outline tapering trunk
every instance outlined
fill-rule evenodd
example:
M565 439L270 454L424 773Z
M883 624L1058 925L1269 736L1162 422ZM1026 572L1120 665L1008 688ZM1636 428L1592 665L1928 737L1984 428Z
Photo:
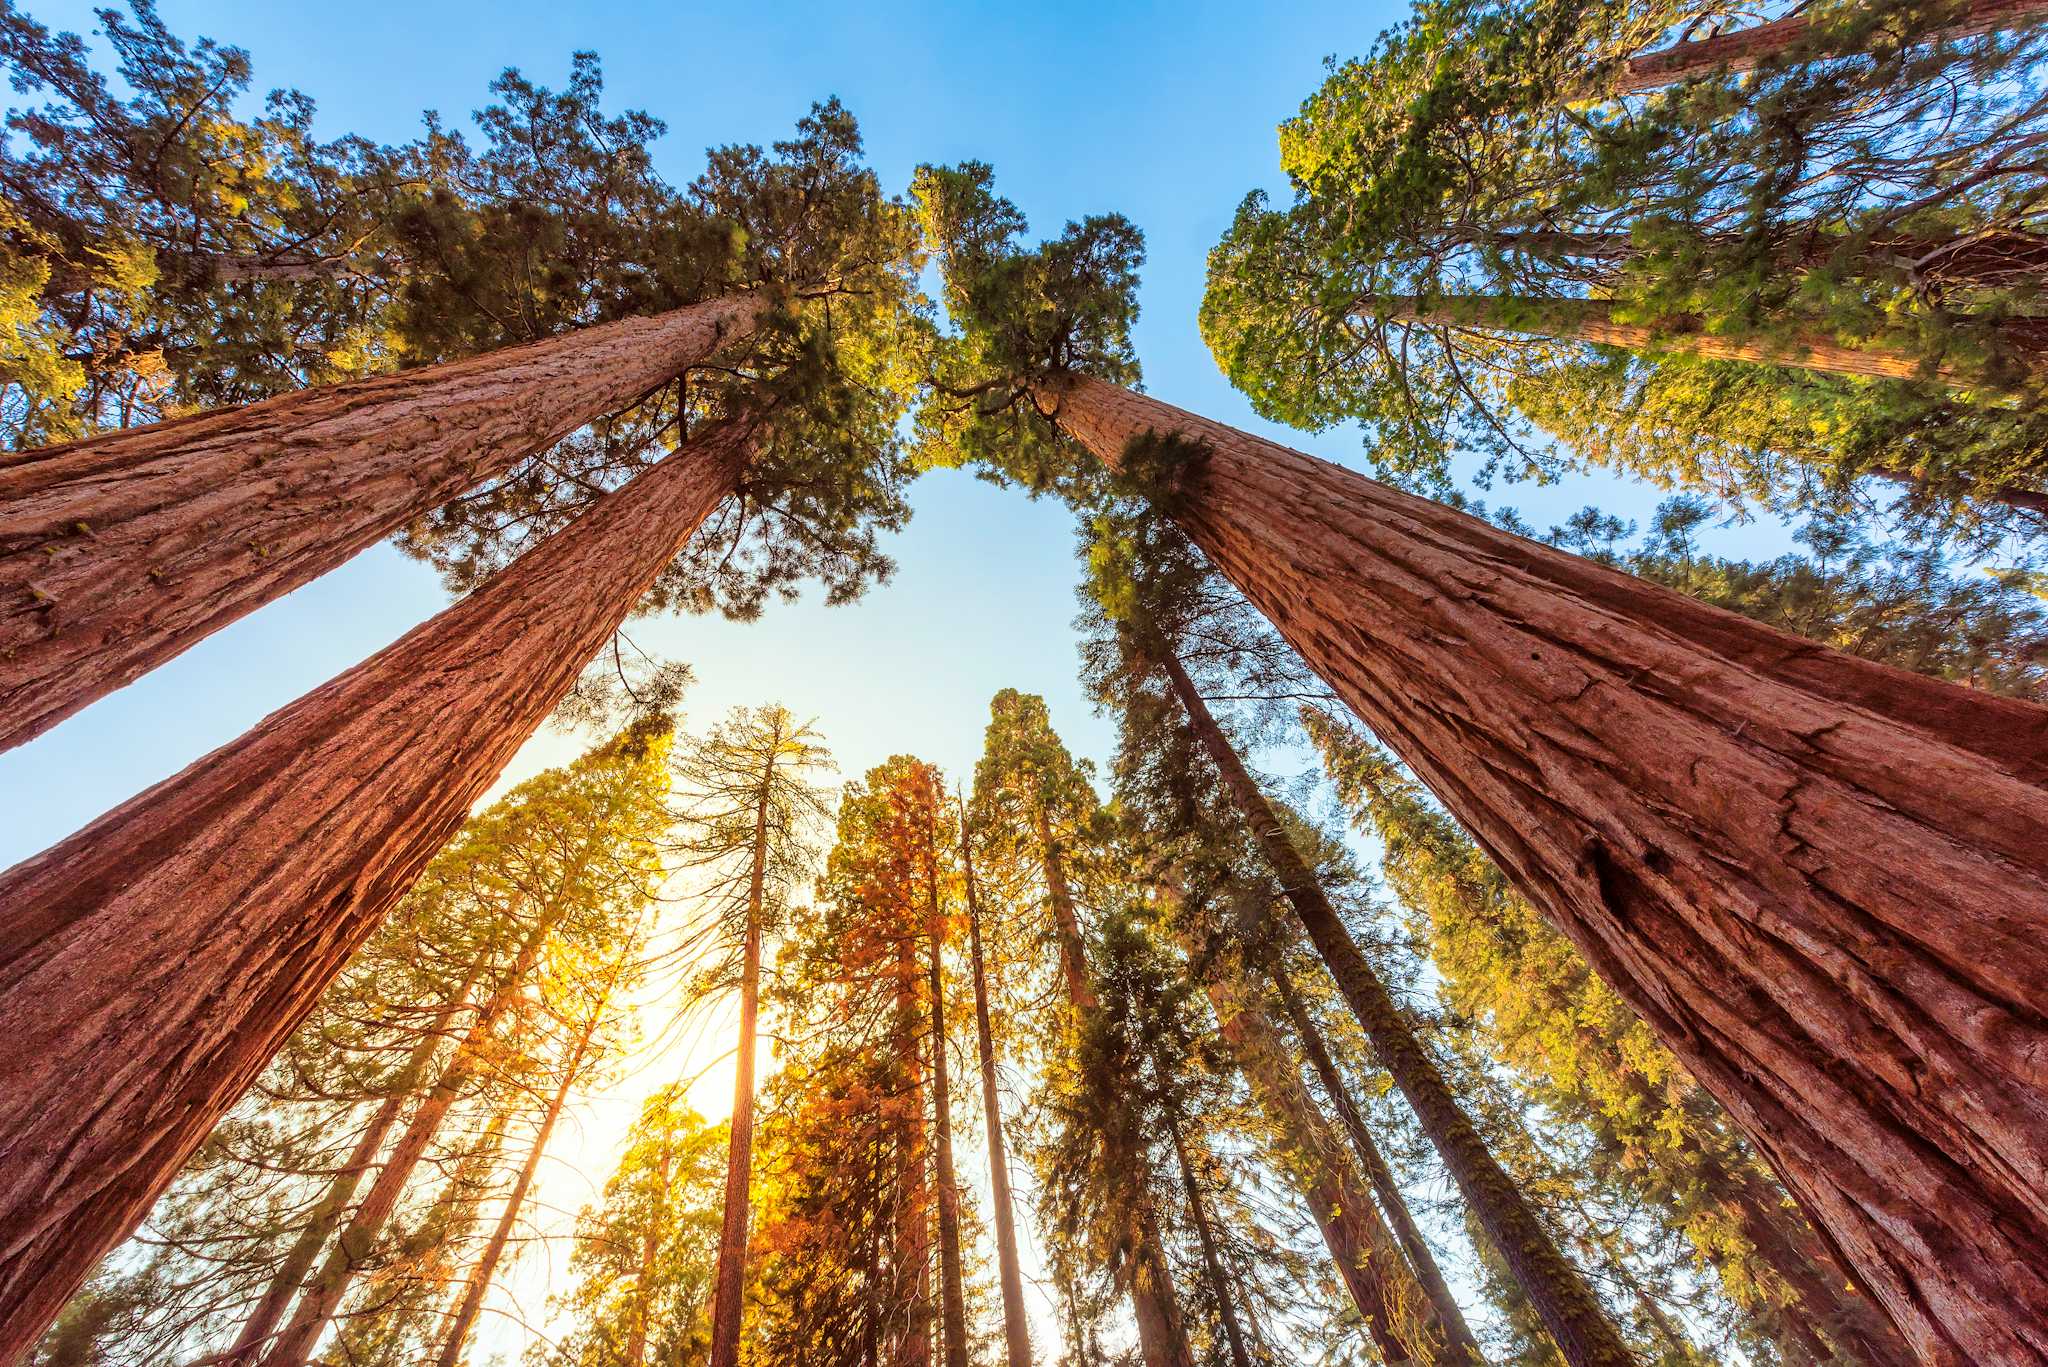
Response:
M1243 1332L1238 1320L1232 1283L1223 1268L1216 1238L1206 1205L1206 1197L1188 1153L1185 1136L1178 1115L1168 1112L1166 1121L1202 1254L1205 1271L1217 1308L1233 1367L1252 1367Z
M1044 804L1042 798L1035 802L1033 815L1040 844L1042 865L1060 950L1062 970L1066 980L1070 1004L1078 1015L1093 1010L1098 1002L1087 971L1084 944L1071 891L1065 875L1064 862L1052 832Z
M1818 327L1796 331L1782 338L1746 338L1709 334L1697 314L1666 315L1650 323L1617 320L1611 301L1573 298L1527 298L1499 295L1454 295L1426 301L1418 296L1392 295L1370 300L1364 311L1393 322L1469 328L1645 351L1678 353L1712 359L1791 367L1825 373L1905 380L1930 378L1957 387L1981 382L1970 369L1944 365L1926 367L1921 356L1880 343L1848 346ZM2024 357L2030 370L2039 371L2048 357L2048 319L2015 318L1996 325L2000 339Z
M742 963L735 1085L719 1245L712 1298L712 1344L708 1367L734 1367L738 1364L749 1237L756 1041L768 833L768 810L773 779L774 749L770 747L757 803Z
M1746 71L1797 48L1809 39L1812 21L1802 16L1794 16L1668 47L1627 59L1609 88L1617 95L1658 88L1717 71ZM1951 20L1912 37L1913 45L1930 45L2038 22L2048 11L2048 0L1971 0L1957 7ZM1850 55L1824 48L1808 54L1814 58Z
M929 833L928 919L927 923L930 1068L932 1098L932 1137L936 1182L941 1281L941 1338L945 1367L969 1367L958 1190L951 1140L949 1069L942 956L945 930L937 882L937 830Z
M1238 984L1221 980L1212 969L1204 985L1230 1053L1251 1084L1260 1108L1295 1157L1297 1181L1356 1307L1382 1358L1389 1364L1455 1364L1478 1367L1477 1359L1462 1357L1452 1345L1430 1301L1321 1113L1317 1109L1264 1013L1246 999Z
M233 1363L253 1361L267 1345L324 1246L339 1225L365 1173L374 1164L402 1110L431 1062L454 1015L466 1007L469 994L485 965L485 956L479 953L462 980L421 1035L395 1079L385 1084L390 1090L294 1240L285 1257L227 1352L213 1361Z
M750 441L744 428L728 428L694 441L602 502L485 586L369 660L0 879L0 1154L0 1362L34 1343L100 1256L124 1237L422 869L706 515L735 487Z
M633 402L713 354L722 341L752 329L766 302L751 295L719 299L652 318L623 321L459 361L295 394L238 409L179 419L0 460L0 751L21 743L255 609L338 566L401 527L588 423Z
M1417 1283L1434 1308L1449 1351L1449 1360L1479 1364L1482 1360L1478 1344L1429 1245L1414 1220L1401 1189L1312 1018L1307 1013L1284 966L1275 963L1269 972L1286 1014L1319 1081L1337 1113L1388 1224L1401 1247Z
M1173 509L1178 523L1362 720L1387 743L1742 1127L1927 1364L2048 1364L2048 960L2048 710L1857 659L1487 525L1483 521L1115 387L1082 378L1040 400L1098 456L1114 464L1129 440L1153 429L1208 445Z
M1143 1367L1196 1367L1149 1187L1136 1193L1137 1209L1129 1220L1124 1276L1138 1334Z
M1357 947L1335 909L1177 659L1169 652L1160 662L1196 736L1221 773L1236 806L1254 834L1303 927L1466 1200L1569 1363L1577 1367L1624 1367L1635 1359L1583 1276L1560 1252L1510 1176L1499 1166L1403 1011Z
M580 1076L581 1067L595 1033L598 1017L594 1014L577 1039L558 1086L549 1103L482 1256L465 1279L463 1293L453 1313L437 1359L437 1367L457 1367L502 1258L553 1131L566 1104L568 1094Z
M1032 1355L1016 1235L1008 1163L1000 1104L980 922L980 911L972 858L972 833L964 800L961 804L961 843L976 1021L977 1046L992 1192L992 1213L996 1238L1007 1367L1030 1367Z
M301 1367L326 1330L397 1206L426 1152L456 1103L462 1099L486 1054L493 1048L495 1029L517 1002L551 932L567 909L558 905L534 921L505 975L480 1011L444 1071L418 1104L402 1134L385 1159L370 1189L348 1220L284 1326L259 1360L263 1367Z
M892 1277L898 1305L890 1306L891 1318L902 1326L891 1361L899 1367L927 1367L930 1362L932 1317L928 1288L931 1213L924 1069L919 1035L918 974L913 940L906 935L897 948L896 1036L893 1043L904 1072L906 1093L897 1138L897 1184Z

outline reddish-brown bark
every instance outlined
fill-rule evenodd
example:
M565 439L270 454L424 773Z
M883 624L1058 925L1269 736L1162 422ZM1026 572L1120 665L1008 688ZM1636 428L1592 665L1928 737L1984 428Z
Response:
M712 1344L708 1367L737 1367L749 1240L756 1044L762 929L768 846L768 813L773 781L775 749L769 748L756 807L742 966L734 1102L731 1119L720 1237L712 1297Z
M998 1254L999 1282L1003 1307L1007 1367L1030 1367L1032 1356L1016 1234L1009 1171L999 1097L984 956L980 928L980 910L973 866L972 834L965 800L960 803L960 832L971 968L975 1002L977 1046L992 1192L992 1214Z
M1271 975L1285 1012L1322 1087L1331 1100L1387 1222L1406 1257L1418 1284L1434 1308L1447 1344L1449 1360L1477 1365L1483 1361L1478 1345L1428 1243L1413 1218L1402 1191L1314 1023L1303 1006L1284 967L1275 964Z
M1093 1010L1098 1001L1087 972L1084 944L1070 888L1066 878L1063 859L1052 831L1042 796L1034 805L1033 816L1039 839L1043 869L1060 952L1062 971L1066 981L1070 1004L1077 1014Z
M1268 802L1176 657L1168 651L1159 661L1198 741L1215 764L1235 805L1251 830L1309 938L1472 1211L1544 1323L1566 1361L1576 1367L1628 1367L1635 1359L1583 1276L1558 1249L1513 1179L1501 1168L1397 1002L1362 953Z
M1204 985L1219 1022L1220 1033L1249 1082L1264 1114L1286 1143L1296 1183L1309 1204L1329 1250L1381 1357L1389 1363L1448 1364L1475 1363L1450 1345L1433 1306L1330 1129L1287 1059L1272 1023L1232 985L1221 983L1213 973Z
M1143 1367L1196 1367L1149 1187L1135 1192L1136 1209L1129 1220L1121 1274L1130 1297Z
M665 384L755 323L767 305L762 297L744 294L431 367L293 394L239 409L179 419L29 453L0 466L0 750L20 744L248 613L333 569L396 530L567 434Z
M692 442L603 501L468 598L231 743L0 877L0 1289L0 1361L10 1361L34 1342L99 1257L127 1234L222 1113L245 1089L355 949L402 894L706 515L735 488L749 443L746 431L728 428Z
M1114 463L1130 439L1154 430L1206 444L1209 456L1186 476L1175 519L1342 699L1393 749L1738 1122L1928 1364L2048 1364L2048 728L2048 710L1846 656L1117 387L1079 378L1040 399L1089 450Z
M936 1185L941 1285L941 1339L944 1367L969 1367L958 1188L952 1149L949 1070L942 957L946 928L938 883L938 838L935 807L927 834L927 968L932 1109L931 1127Z
M1792 50L1808 38L1812 23L1804 16L1795 16L1683 43L1629 58L1610 88L1616 93L1634 93L1669 85L1712 72L1748 70L1769 59ZM1916 44L1950 41L2037 22L2048 13L2048 0L1968 0L1952 22L1913 37ZM1810 54L1816 57L1848 55L1824 50Z

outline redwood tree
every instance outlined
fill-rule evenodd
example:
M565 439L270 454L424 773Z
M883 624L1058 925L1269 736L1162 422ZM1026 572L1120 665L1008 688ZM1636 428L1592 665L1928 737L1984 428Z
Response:
M176 1171L549 711L677 550L739 479L752 435L744 420L697 438L522 559L503 576L250 732L0 877L10 924L0 942L0 1144L11 1157L0 1190L0 1224L13 1232L0 1253L0 1358L26 1350L99 1257L132 1229Z

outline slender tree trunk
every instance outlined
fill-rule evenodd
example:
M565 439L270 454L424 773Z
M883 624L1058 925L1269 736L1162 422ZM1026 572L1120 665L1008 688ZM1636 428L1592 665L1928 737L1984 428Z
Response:
M641 1367L645 1362L653 1308L653 1286L662 1239L662 1223L666 1217L671 1184L672 1148L668 1137L664 1134L659 1169L661 1184L661 1205L643 1232L640 1263L633 1293L633 1318L625 1349L626 1367Z
M704 517L734 488L750 444L747 430L730 427L691 442L525 556L496 579L369 660L0 879L0 1221L0 1363L26 1352L101 1255L124 1237L462 819Z
M1567 1362L1576 1367L1625 1367L1635 1360L1588 1283L1556 1246L1510 1177L1497 1163L1399 1006L1350 937L1346 927L1175 656L1167 651L1160 662L1198 740L1216 764L1240 813L1253 832L1303 926L1369 1036L1382 1063L1409 1102L1465 1198L1549 1330Z
M1174 518L1356 714L1405 761L1489 855L1734 1117L1927 1364L2048 1364L2048 839L2048 710L1855 658L1492 527L1480 520L1099 381L1077 379L1039 402L1101 459L1115 464L1129 440L1153 429L1205 444L1210 453L1184 476Z
M1084 944L1071 891L1065 875L1064 863L1051 829L1042 796L1035 802L1033 815L1040 844L1043 870L1060 949L1062 970L1067 982L1069 1000L1077 1015L1092 1011L1098 1003L1087 971Z
M1943 237L1885 233L1858 240L1856 254L1845 263L1850 269L1867 272L1901 268L1919 280L1957 286L2009 286L2048 277L2048 236L2014 229L1991 229ZM1630 233L1534 229L1481 233L1466 239L1468 244L1544 256L1627 262L1641 255L1641 243ZM1794 270L1836 261L1848 237L1839 232L1805 228L1796 223L1785 226L1771 252L1777 264ZM1734 231L1701 233L1695 240L1707 246L1742 247L1750 238Z
M1793 50L1808 39L1813 24L1804 16L1794 16L1664 48L1627 59L1610 88L1616 94L1638 93L1718 71L1744 71ZM1969 0L1958 7L1952 21L1912 36L1913 45L1930 45L2038 22L2048 11L2048 0ZM1814 58L1850 55L1825 49L1809 54Z
M1136 1209L1129 1218L1124 1276L1132 1305L1144 1367L1197 1367L1187 1334L1150 1187L1135 1192Z
M1008 1367L1030 1367L1032 1355L1016 1235L1008 1164L1000 1104L980 922L980 912L972 859L972 833L964 799L960 807L960 831L976 1021L977 1043L991 1175L993 1211Z
M292 394L247 407L172 421L42 450L0 468L0 751L23 742L257 608L338 566L399 528L588 423L654 390L713 354L723 340L752 329L766 302L751 294L714 300L649 319L629 320L433 367Z
M968 1353L958 1189L951 1139L949 1074L942 957L945 929L937 878L938 837L934 812L934 826L928 833L928 981L933 1109L932 1128L940 1248L942 1340L945 1367L968 1367Z
M931 1219L922 1051L918 1036L917 968L913 940L906 934L898 948L895 1046L904 1068L907 1094L898 1136L897 1171L897 1204L894 1255L894 1278L903 1311L903 1330L893 1361L901 1367L929 1367L932 1318L928 1289Z
M1821 329L1805 329L1784 338L1743 338L1708 333L1698 315L1668 315L1650 323L1617 321L1611 301L1573 298L1524 298L1501 295L1457 295L1427 301L1415 296L1384 296L1371 301L1368 311L1389 321L1459 327L1611 346L1637 351L1680 353L1710 359L1792 367L1825 373L1908 380L1931 378L1954 387L1980 383L1982 378L1968 369L1942 365L1928 369L1921 357L1882 343L1848 346ZM2048 321L2020 317L1998 324L2003 339L2028 357L2028 369L2038 371L2048 359Z
M370 1189L343 1229L286 1323L260 1360L262 1367L297 1367L306 1361L354 1282L355 1276L376 1245L434 1137L476 1073L481 1059L492 1047L494 1030L517 1002L529 976L538 965L543 946L567 907L553 907L535 920L505 976L477 1016L451 1061L422 1100L386 1159Z
M339 1225L365 1173L374 1164L405 1103L411 1097L432 1060L454 1015L466 1007L469 994L485 966L486 956L480 953L426 1031L421 1035L393 1083L385 1084L390 1090L298 1235L229 1350L211 1361L235 1363L254 1360L268 1344L323 1247Z
M767 851L769 801L773 779L775 747L769 746L756 812L740 990L740 1019L733 1106L719 1248L712 1299L712 1344L708 1367L738 1367L749 1238L756 1040Z
M1325 1092L1329 1096L1388 1223L1407 1258L1419 1286L1433 1306L1449 1346L1451 1359L1477 1364L1482 1361L1478 1342L1465 1320L1431 1248L1415 1222L1403 1194L1318 1029L1304 1007L1284 966L1275 962L1269 972L1289 1021Z
M1207 1275L1218 1309L1233 1367L1252 1367L1231 1292L1231 1284L1223 1268L1217 1242L1205 1203L1204 1193L1190 1158L1179 1118L1169 1109L1165 1118L1184 1188L1187 1192L1191 1218L1195 1225Z
M1373 1204L1284 1051L1276 1031L1260 1009L1248 1002L1238 984L1223 982L1212 972L1203 984L1217 1016L1222 1038L1253 1088L1262 1111L1300 1163L1298 1185L1316 1219L1332 1258L1382 1358L1389 1364L1457 1364L1478 1367L1477 1360L1461 1357L1446 1335L1423 1288Z
M550 1102L483 1254L465 1280L463 1294L455 1310L437 1361L437 1367L457 1367L503 1255L554 1129L565 1106L569 1092L580 1077L581 1067L597 1028L598 1016L595 1012L578 1037L559 1084Z

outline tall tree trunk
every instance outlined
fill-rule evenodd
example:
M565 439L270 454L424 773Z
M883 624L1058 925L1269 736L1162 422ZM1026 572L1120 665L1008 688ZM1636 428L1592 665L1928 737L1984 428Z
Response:
M480 1012L446 1068L421 1101L364 1198L342 1230L289 1319L259 1360L263 1367L297 1367L306 1361L345 1297L365 1259L370 1255L434 1138L475 1075L485 1054L492 1048L495 1029L519 999L529 976L538 965L545 941L568 908L557 905L535 920L506 974Z
M1921 356L1881 343L1848 346L1818 327L1800 330L1784 338L1748 338L1709 334L1698 315L1674 314L1646 323L1617 320L1612 301L1574 298L1529 298L1501 295L1456 295L1427 300L1418 296L1392 295L1371 299L1364 312L1394 322L1468 328L1656 352L1680 353L1704 358L1799 368L1824 373L1907 380L1930 378L1954 387L1980 383L1982 378L1966 368L1942 365L1927 369ZM2029 369L2038 372L2048 360L2048 320L2017 318L1997 324L2001 339L2026 356Z
M1062 971L1066 979L1070 1003L1077 1015L1092 1011L1098 1003L1087 971L1084 944L1071 891L1065 875L1064 862L1052 832L1042 793L1035 799L1033 815L1040 846L1043 871L1060 950Z
M1807 17L1794 16L1668 47L1628 58L1609 88L1615 94L1635 93L1673 84L1715 71L1745 71L1798 47L1808 39L1812 25ZM1929 45L2035 23L2048 14L2048 0L1969 0L1958 7L1951 21L1912 36L1913 45ZM1825 49L1810 54L1814 58L1850 55Z
M932 1097L932 1136L936 1181L941 1280L941 1335L945 1367L968 1367L968 1352L958 1188L951 1141L950 1094L942 957L945 929L937 876L938 836L935 811L933 826L928 833L927 925Z
M297 393L238 409L171 421L38 451L0 468L0 751L23 742L257 608L336 567L401 527L582 426L641 397L713 354L723 340L751 330L766 307L762 296L721 298L649 319L628 320L442 365Z
M1509 1175L1499 1166L1402 1010L1352 940L1344 924L1178 660L1169 650L1159 660L1196 736L1217 767L1236 806L1254 834L1304 928L1467 1201L1572 1367L1625 1367L1635 1359L1583 1276L1561 1253Z
M1130 440L1154 429L1206 444L1209 455L1185 473L1174 518L1344 701L1402 759L1742 1127L1927 1364L2048 1364L2048 920L2048 710L1847 656L1114 386L1079 378L1039 402L1100 458L1114 465Z
M389 1091L355 1145L341 1170L336 1172L229 1349L212 1362L252 1362L268 1344L323 1247L339 1225L365 1173L374 1164L406 1101L410 1099L431 1062L454 1015L467 1006L469 994L485 967L487 955L479 954L427 1029L421 1035L395 1079L384 1084Z
M1231 1291L1231 1283L1224 1270L1201 1184L1189 1156L1180 1118L1169 1107L1165 1118L1178 1167L1188 1199L1191 1218L1196 1228L1205 1268L1231 1357L1232 1367L1252 1367Z
M633 1293L633 1315L624 1354L628 1367L641 1367L645 1361L653 1311L653 1289L671 1188L673 1155L670 1138L664 1133L658 1170L661 1182L661 1202L642 1235L640 1261Z
M927 1164L928 1147L924 1101L925 1081L919 1036L918 979L914 942L907 934L897 948L896 1036L893 1042L905 1073L906 1093L898 1135L896 1214L893 1264L895 1289L902 1312L901 1333L892 1361L895 1367L930 1367L932 1317L928 1287L931 1209Z
M1478 1359L1462 1357L1446 1335L1424 1290L1312 1100L1264 1013L1247 1000L1239 983L1223 981L1212 969L1203 984L1216 1014L1224 1042L1252 1086L1261 1110L1299 1161L1299 1189L1309 1205L1340 1274L1378 1350L1388 1364L1455 1364L1478 1367Z
M463 1293L453 1314L437 1360L437 1367L457 1367L503 1255L554 1129L565 1106L567 1096L581 1074L581 1067L599 1023L595 1012L578 1037L559 1084L550 1102L483 1254L465 1280Z
M529 553L482 589L243 736L0 878L0 1168L0 1363L26 1352L99 1258L132 1230L195 1147L262 1068L357 947L407 888L704 517L734 488L750 445L747 429L732 426L691 442Z
M1126 1241L1128 1245L1122 1275L1127 1284L1139 1339L1140 1353L1144 1367L1196 1367L1165 1248L1152 1193L1148 1184L1133 1195L1137 1207L1128 1218Z
M1483 1361L1477 1341L1462 1314L1432 1250L1414 1220L1401 1189L1312 1018L1307 1013L1284 966L1275 961L1268 970L1284 1010L1319 1081L1337 1113L1386 1220L1406 1256L1418 1284L1434 1308L1454 1359L1477 1365Z
M776 748L770 745L757 804L740 988L740 1014L735 1083L719 1247L712 1298L712 1342L708 1367L738 1367L749 1237L756 1043L768 832L768 814Z
M960 804L960 834L976 1021L977 1046L982 1088L1004 1324L1007 1367L1030 1367L1032 1355L1017 1243L1007 1155L1003 1128L980 923L980 911L972 858L972 835L965 799Z

